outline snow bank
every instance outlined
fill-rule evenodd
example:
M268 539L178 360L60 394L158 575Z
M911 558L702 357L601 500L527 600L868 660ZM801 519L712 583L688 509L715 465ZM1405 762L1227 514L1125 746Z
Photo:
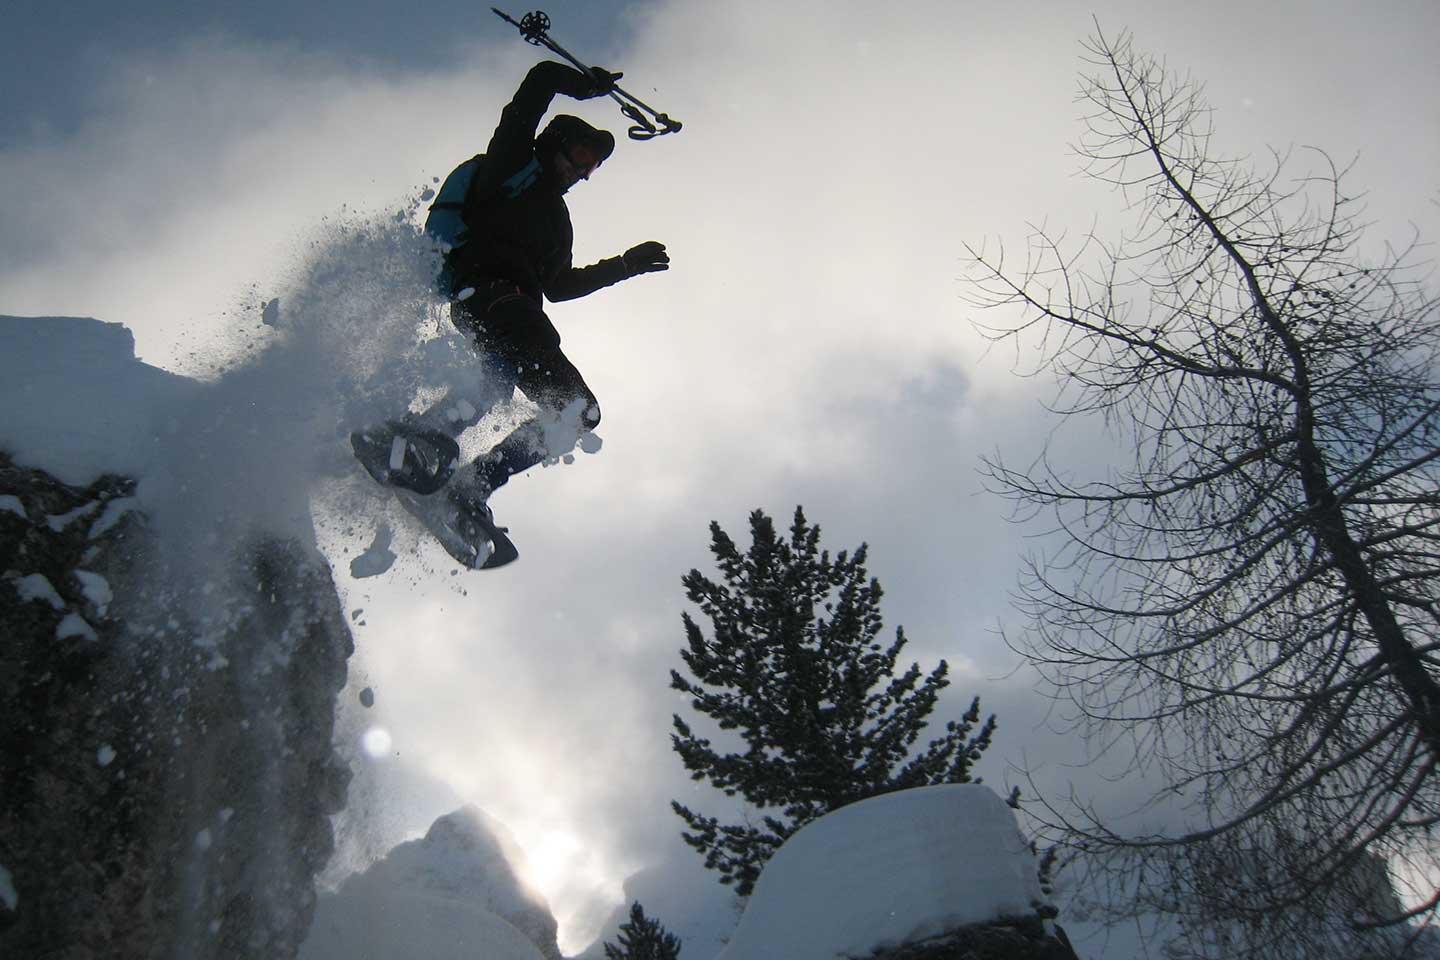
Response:
M164 441L169 411L178 410L198 391L198 384L136 360L133 333L122 325L85 318L63 317L22 318L0 315L0 357L4 358L0 380L0 408L6 412L0 427L0 448L8 449L18 464L42 468L67 484L84 487L106 472L139 477Z
M847 806L805 826L785 843L766 866L729 945L717 960L832 960L839 956L864 956L877 949L932 937L959 927L1004 917L1032 915L1041 899L1036 862L1022 838L1010 807L986 786L973 784L926 787L884 795Z
M300 960L519 960L545 960L544 955L518 930L506 921L471 902L435 895L386 893L365 897L326 897L318 902L310 936L299 953Z

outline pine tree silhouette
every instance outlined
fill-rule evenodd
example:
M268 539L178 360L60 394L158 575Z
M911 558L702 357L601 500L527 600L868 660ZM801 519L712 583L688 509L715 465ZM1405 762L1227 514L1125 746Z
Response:
M739 794L760 810L759 824L727 825L672 801L672 807L690 829L682 835L740 896L749 895L763 865L785 839L806 823L845 804L892 791L931 784L970 782L972 765L989 745L996 725L992 714L972 737L981 714L978 696L960 720L945 723L944 734L912 756L912 750L948 681L945 661L925 677L915 663L897 678L894 667L906 640L899 627L888 647L880 642L882 587L866 573L866 546L831 557L819 547L820 532L797 507L787 540L778 537L772 520L758 509L750 517L752 544L743 555L717 523L711 523L712 551L724 581L715 583L694 569L682 579L689 598L711 623L708 638L687 612L683 618L689 647L680 653L693 679L671 671L671 686L689 696L694 709L744 740L740 752L720 752L676 714L672 745L695 780L706 780L729 796Z
M605 942L604 949L606 960L678 960L682 944L677 937L665 931L658 921L646 917L639 901L632 904L629 921L619 927L618 937L619 947Z

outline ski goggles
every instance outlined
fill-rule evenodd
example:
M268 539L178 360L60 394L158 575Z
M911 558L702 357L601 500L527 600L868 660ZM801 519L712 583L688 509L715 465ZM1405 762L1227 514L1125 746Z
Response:
M585 143L578 143L569 147L567 155L572 165L581 179L588 179L603 161L603 157L600 151L592 145Z

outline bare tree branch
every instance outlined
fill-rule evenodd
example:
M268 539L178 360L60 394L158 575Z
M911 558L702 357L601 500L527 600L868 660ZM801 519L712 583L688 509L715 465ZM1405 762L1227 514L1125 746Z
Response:
M1183 816L1166 830L1131 833L1080 804L1049 806L1050 824L1140 904L1178 912L1237 957L1235 931L1255 956L1289 956L1320 948L1314 915L1350 917L1350 932L1434 918L1437 890L1417 891L1421 909L1377 896L1374 871L1408 864L1414 876L1440 876L1432 832L1440 816L1440 417L1440 310L1410 262L1413 246L1369 263L1356 252L1363 232L1341 168L1320 151L1306 151L1315 166L1292 177L1293 156L1275 153L1267 170L1215 156L1202 88L1096 30L1081 100L1089 109L1079 150L1089 175L1121 191L1137 227L1114 245L1091 234L1075 245L1036 229L1017 274L999 251L968 245L974 302L1003 311L1007 321L980 329L995 342L1038 345L1040 361L1021 373L1059 375L1053 409L1066 424L1097 418L1134 451L1100 478L1073 480L1044 453L1025 469L985 461L990 488L1012 500L1018 519L1052 518L1056 546L1028 561L1017 601L1032 623L1022 648L1103 752L1129 739L1135 772L1159 772L1164 782L1146 806L1182 803Z

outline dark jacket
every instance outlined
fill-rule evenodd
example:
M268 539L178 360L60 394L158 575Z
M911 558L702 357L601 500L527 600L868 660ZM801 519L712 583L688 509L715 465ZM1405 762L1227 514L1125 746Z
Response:
M470 234L466 244L455 252L453 290L481 286L496 279L511 282L539 303L542 295L553 302L577 298L626 278L629 273L618 255L578 269L572 265L573 230L563 195L564 187L545 166L546 157L536 157L535 138L540 122L557 92L581 99L593 94L591 82L580 71L556 62L541 62L532 68L503 112L468 192L462 214Z

